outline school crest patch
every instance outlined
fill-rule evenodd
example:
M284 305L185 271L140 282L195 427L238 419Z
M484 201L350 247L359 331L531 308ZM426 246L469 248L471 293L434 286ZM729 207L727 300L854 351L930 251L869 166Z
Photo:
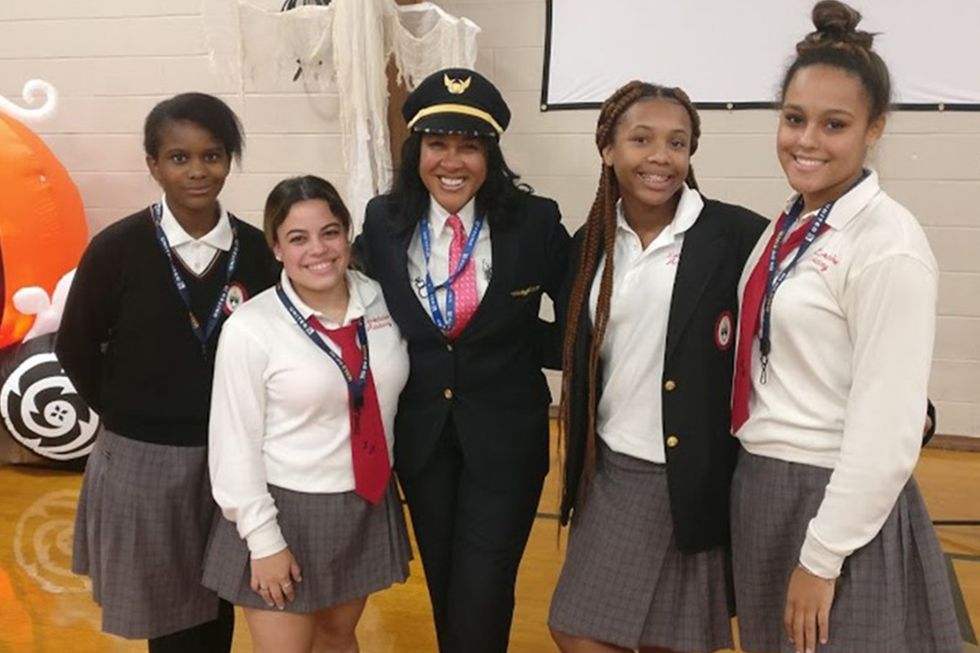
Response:
M228 293L225 299L223 310L226 316L232 313L242 304L248 299L248 295L244 285L234 282L229 285Z
M730 311L723 311L717 318L714 330L714 338L716 347L721 351L727 351L731 346L734 336L734 327L733 316Z

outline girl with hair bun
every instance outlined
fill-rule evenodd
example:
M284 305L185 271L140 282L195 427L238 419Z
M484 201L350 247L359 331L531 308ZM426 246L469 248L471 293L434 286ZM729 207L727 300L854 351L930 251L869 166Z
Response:
M728 552L729 524L729 489L738 447L730 432L730 401L738 282L744 263L765 226L765 219L745 209L702 197L689 162L698 147L701 120L684 91L635 81L618 89L602 104L595 139L602 161L598 191L587 221L573 241L570 289L557 308L566 321L561 418L566 450L561 520L572 523L565 563L552 601L549 622L555 641L564 653L626 651L712 651L731 647L732 592Z
M813 8L814 31L799 42L782 84L776 152L794 193L781 217L767 228L752 254L740 282L741 312L733 394L732 429L743 445L732 485L732 549L740 637L743 648L750 652L951 653L962 650L945 565L930 519L912 474L920 450L922 416L933 349L938 269L926 237L914 216L880 189L877 173L865 167L866 155L882 135L891 94L887 65L872 48L873 35L857 29L861 14L842 2L824 0Z

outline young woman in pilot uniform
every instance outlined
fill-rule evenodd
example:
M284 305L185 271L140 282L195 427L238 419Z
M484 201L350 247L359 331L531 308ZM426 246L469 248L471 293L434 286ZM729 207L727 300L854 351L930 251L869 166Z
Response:
M411 373L400 401L395 426L395 466L410 509L432 603L441 653L505 653L508 645L518 566L532 526L548 464L549 392L541 369L546 363L547 340L554 328L538 319L542 295L556 296L565 270L568 239L555 202L532 194L506 164L498 141L511 115L497 88L473 70L447 69L427 77L408 97L402 111L411 132L402 151L401 167L393 191L368 203L363 231L354 245L368 273L382 285L391 313L408 343Z

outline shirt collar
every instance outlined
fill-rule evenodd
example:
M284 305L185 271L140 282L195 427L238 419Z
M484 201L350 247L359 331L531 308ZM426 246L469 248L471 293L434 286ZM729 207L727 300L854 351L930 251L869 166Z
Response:
M315 316L328 328L337 328L345 325L365 315L367 306L375 300L378 291L372 283L361 273L353 270L347 270L346 277L350 297L346 313L342 324L335 323L326 318L321 312L315 310L305 303L296 292L284 268L280 277L280 281L285 294L304 318Z
M187 233L174 216L168 205L165 196L161 199L162 212L161 227L172 249L185 244L194 242L206 244L218 250L227 251L231 249L234 237L229 216L225 209L219 205L219 216L216 226L210 231L199 239L195 239Z
M681 195L673 219L654 241L654 243L663 239L673 240L676 236L684 233L694 225L703 209L704 201L699 192L692 189L685 183L681 189ZM617 225L619 229L625 230L631 233L635 233L626 220L624 212L622 198L617 203Z
M447 210L443 207L430 195L429 212L429 218L433 235L437 235L441 233L450 214ZM475 221L475 196L461 208L457 213L467 233L469 233Z
M877 196L880 191L878 172L869 169L868 174L846 193L835 202L825 224L836 230L842 230ZM794 193L788 200L784 209L787 214L791 210L800 194ZM814 215L819 211L819 207L801 217L800 222Z

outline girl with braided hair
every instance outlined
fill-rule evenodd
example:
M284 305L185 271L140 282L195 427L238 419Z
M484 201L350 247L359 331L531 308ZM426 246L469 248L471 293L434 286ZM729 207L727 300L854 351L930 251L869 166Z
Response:
M700 194L689 162L698 145L701 121L684 91L635 81L618 89L602 106L595 136L602 163L598 191L587 221L573 241L571 277L557 310L566 322L561 418L566 454L561 520L572 523L566 561L552 601L549 623L555 640L564 653L618 651L711 651L731 647L732 592L727 550L729 527L729 487L738 446L730 434L730 401L738 280L745 261L764 228L766 220L743 208L707 199Z
M741 318L734 384L732 429L743 445L732 485L732 552L741 644L747 652L952 653L962 650L942 553L912 474L921 444L920 426L933 348L938 269L924 233L914 216L880 189L877 174L864 166L867 152L882 135L890 96L889 70L872 47L873 35L856 29L861 14L839 1L826 0L813 7L814 31L802 39L782 84L776 151L789 183L795 191L780 219L769 227L750 257L740 284Z

